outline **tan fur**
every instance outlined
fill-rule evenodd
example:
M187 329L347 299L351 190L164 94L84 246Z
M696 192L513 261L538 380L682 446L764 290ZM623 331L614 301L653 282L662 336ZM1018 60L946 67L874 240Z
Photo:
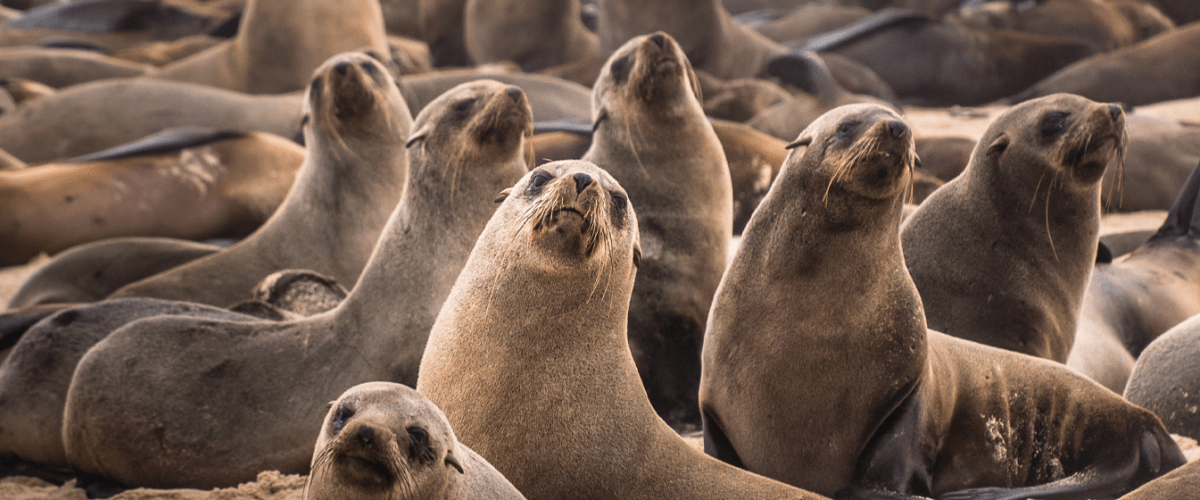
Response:
M577 61L599 59L599 38L582 24L580 14L580 3L575 0L542 0L536 3L525 0L498 1L494 0L470 0L466 3L464 15L465 43L468 53L477 64L508 61L516 62L524 70L530 72Z
M253 94L274 94L302 89L315 69L327 59L341 52L370 48L382 54L390 53L380 5L377 0L344 0L336 2L321 0L284 1L272 0L248 0L236 38L166 66L151 76L155 78L196 83Z
M390 382L367 382L350 388L330 405L314 450L311 471L305 487L305 500L428 500L525 499L495 468L458 441L441 410L412 388Z
M347 298L332 311L299 321L246 323L162 317L138 321L112 333L80 359L66 399L62 434L69 461L79 469L117 479L125 484L209 488L252 480L262 469L296 473L308 470L325 404L355 384L385 379L414 386L427 334L474 244L495 209L494 196L525 174L530 157L526 141L532 130L532 114L521 90L491 80L458 86L429 105L417 116L407 150L411 175L360 280Z
M930 329L997 347L1064 362L1071 348L1077 319L1096 256L1101 206L1101 177L1112 160L1120 170L1125 144L1124 113L1077 96L1054 95L1017 106L996 119L980 141L966 170L929 197L906 221L901 230L906 264L921 295ZM1043 126L1055 116L1062 116L1061 129L1048 134Z
M316 71L307 99L306 113L310 120L305 129L307 157L285 202L259 230L229 249L129 285L115 292L112 297L146 297L190 301L225 307L248 298L251 290L262 278L275 271L291 268L309 269L325 274L350 287L356 282L392 210L400 198L409 167L402 152L411 127L411 115L392 78L376 60L358 52L336 56Z
M802 492L720 463L691 448L654 414L639 380L626 337L626 318L639 258L638 221L631 204L619 209L624 191L611 176L587 161L561 161L540 166L513 187L485 230L434 325L421 367L418 389L443 409L462 442L480 453L531 499L569 498L688 499L727 498L817 498ZM585 189L578 190L578 173L591 178ZM547 179L540 191L533 187L534 178Z
M108 160L79 163L54 163L0 174L0 239L9 242L0 249L0 264L23 263L42 252L53 254L83 243L120 236L159 236L196 240L224 237L241 237L253 231L269 218L286 196L304 159L304 150L288 140L271 134L252 133L173 151Z

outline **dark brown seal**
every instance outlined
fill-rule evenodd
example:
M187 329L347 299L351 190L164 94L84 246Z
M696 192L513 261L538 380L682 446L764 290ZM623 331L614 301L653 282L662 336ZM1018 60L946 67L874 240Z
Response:
M1118 169L1125 145L1124 114L1119 106L1093 102L1081 97L1062 94L1031 101L1010 109L996 119L981 138L965 171L932 194L901 227L905 261L921 296L929 328L980 343L1063 362L1071 349L1078 315L1096 257L1101 206L1101 178L1114 159Z

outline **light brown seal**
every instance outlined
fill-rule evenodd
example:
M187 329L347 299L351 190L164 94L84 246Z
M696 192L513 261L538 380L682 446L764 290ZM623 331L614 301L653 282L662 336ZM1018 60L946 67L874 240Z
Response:
M368 500L384 498L398 500L445 500L524 499L523 495L484 459L457 440L444 414L426 398L411 388L391 382L369 382L353 386L331 403L313 453L311 471L306 484L304 500Z
M1183 463L1183 456L1157 418L1058 364L956 339L926 329L917 292L906 273L898 232L912 145L902 122L882 108L839 108L818 121L794 145L808 145L803 154L793 153L772 190L751 221L716 300L706 341L704 401L706 448L732 463L756 464L798 478L797 485L844 498L1016 499L1034 497L1088 498L1125 492ZM796 425L763 425L786 414ZM802 434L810 439L797 441L780 437ZM796 459L797 450L804 450L812 459ZM894 137L892 149L880 137Z
M1140 354L1131 372L1123 394L1130 403L1143 407L1159 416L1169 432L1200 440L1200 370L1195 360L1200 350L1200 318L1194 316L1170 329L1148 345Z
M154 67L117 58L85 51L54 48L28 47L6 47L0 58L0 75L6 78L18 78L34 81L55 88L62 88L77 84L106 79L140 76L152 71Z
M637 0L606 0L599 3L598 30L601 54L619 50L631 38L660 30L675 38L683 51L696 67L722 79L729 79L758 76L762 73L771 57L782 54L784 49L752 29L735 21L719 0L666 0L648 3Z
M111 297L146 297L189 301L225 307L247 298L255 284L272 272L290 268L310 269L328 275L351 288L356 282L389 216L401 196L408 170L404 149L412 124L412 117L391 75L374 59L361 53L348 53L334 57L315 72L306 99L305 113L309 121L305 128L306 158L285 201L263 226L231 248L117 289Z
M390 53L380 5L377 0L345 0L333 3L322 0L304 0L283 2L268 0L248 0L236 38L166 66L151 75L155 78L196 83L252 94L274 94L299 90L305 86L314 70L330 57L343 52L369 48L381 54Z
M1064 362L1071 348L1077 319L1096 257L1101 206L1101 177L1115 159L1118 170L1126 143L1124 114L1118 105L1096 103L1078 96L1061 94L1030 101L1004 112L987 128L964 172L931 195L901 227L905 261L921 296L930 329L988 345Z
M27 163L33 164L88 154L137 140L170 128L192 126L267 132L289 138L297 136L301 129L303 99L302 95L253 96L194 84L135 79L101 81L83 84L25 103L16 111L0 117L0 148Z
M543 164L513 186L484 231L435 323L421 365L417 389L443 410L461 441L487 459L530 499L581 498L672 499L743 498L819 498L720 463L686 444L655 413L641 386L626 336L627 315L639 258L638 220L624 190L609 174L589 162L576 160Z
M73 247L58 254L26 279L7 304L10 309L46 304L84 303L102 300L123 286L219 251L221 247L204 243L168 238L128 237L124 238L112 238Z
M697 81L685 54L669 35L660 32L631 39L609 58L593 90L593 142L583 159L601 166L626 187L631 201L641 208L638 215L643 252L642 267L630 309L629 325L630 345L651 404L670 425L681 428L700 424L696 395L700 374L700 351L709 304L726 265L728 241L732 231L732 190L729 171L721 143L702 110Z
M747 225L739 248L717 291L704 340L703 375L700 389L707 453L732 464L823 495L832 495L850 484L859 453L877 428L920 379L924 331L920 301L902 265L897 224L916 158L911 129L892 110L876 105L859 104L836 108L811 123L789 147L793 148L775 182ZM831 404L830 394L847 394ZM883 346L895 353L882 355Z
M580 2L576 0L540 0L536 2L525 0L467 0L464 13L464 35L467 52L477 64L507 61L514 61L527 73L559 65L586 60L595 60L594 64L600 64L599 38L583 25L580 15Z
M0 250L0 265L23 263L40 253L55 254L73 246L107 238L129 236L156 236L195 240L245 236L261 226L284 200L305 157L304 149L288 140L271 134L204 129L178 129L155 135L129 145L63 162L0 173L0 240L7 242Z
M1183 466L1142 486L1127 495L1120 497L1120 500L1189 500L1194 498L1196 492L1200 490L1200 461L1195 461Z
M1072 64L1044 77L1010 99L1012 103L1056 93L1073 93L1098 101L1117 101L1131 106L1196 96L1200 87L1200 53L1192 49L1200 44L1200 25L1196 23L1160 34L1136 44L1113 51L1095 55Z
M313 432L327 411L324 404L355 384L384 379L414 385L429 329L495 207L494 197L526 173L529 159L526 138L533 124L528 103L520 89L489 80L460 86L428 106L416 117L408 151L410 174L406 188L358 284L336 309L304 320L284 323L210 322L164 317L143 320L120 329L92 348L77 366L63 413L63 439L68 460L78 469L135 485L209 488L251 480L262 469L298 474L309 467L317 436ZM130 383L140 386L139 392L126 390Z

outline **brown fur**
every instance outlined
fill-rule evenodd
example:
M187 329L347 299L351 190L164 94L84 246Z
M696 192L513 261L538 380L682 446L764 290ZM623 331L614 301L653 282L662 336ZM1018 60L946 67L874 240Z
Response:
M1115 160L1119 175L1126 142L1124 115L1117 106L1095 103L1077 96L1055 95L1017 106L998 117L980 140L966 171L931 195L902 227L905 261L921 295L930 329L997 347L1064 362L1071 348L1077 319L1096 256L1101 206L1101 179L1107 166Z
M507 61L516 62L524 71L531 72L572 62L599 58L599 39L584 26L580 17L580 3L576 0L542 0L535 2L524 0L468 0L465 7L464 22L466 48L474 61L479 64Z
M678 499L735 498L818 498L720 463L689 447L655 414L641 386L626 337L626 318L639 258L638 221L631 204L618 202L626 193L610 175L586 161L564 161L541 165L513 187L485 230L435 324L421 365L418 389L443 410L462 441L485 457L531 499L576 498ZM579 173L588 176L587 186L580 190Z

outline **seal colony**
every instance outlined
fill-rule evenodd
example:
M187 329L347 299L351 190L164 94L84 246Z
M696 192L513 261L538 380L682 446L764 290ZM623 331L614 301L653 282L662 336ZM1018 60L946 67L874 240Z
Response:
M1188 101L1122 109L1069 95L972 109L921 109L919 102L967 105L1088 84L1110 68L1130 70L1091 98L1126 104L1193 97L1196 71L1186 64L1145 64L1137 54L1177 63L1194 57L1185 42L1197 34L1187 0L1051 0L1037 5L953 0L838 0L799 8L794 0L534 0L248 0L87 0L21 13L44 0L0 0L0 112L0 173L39 178L68 159L116 147L91 167L138 169L127 143L159 155L167 141L146 137L173 127L209 127L248 137L269 133L306 147L304 170L275 218L242 219L244 241L106 240L0 270L0 300L39 267L0 317L0 472L69 480L93 496L112 486L227 487L258 478L248 489L181 494L381 498L1046 498L1115 498L1181 463L1167 432L1189 424L1195 349L1140 349L1191 314L1194 194L1182 192L1160 236L1138 248L1161 219L1113 236L1101 210L1166 209L1199 157ZM101 194L63 186L20 224L63 240L88 235L42 223ZM121 194L129 207L167 198L155 217L206 215L158 182ZM163 284L215 305L144 298L101 299L146 277L120 294ZM37 243L10 232L15 197L1 197L0 254ZM230 148L237 165L267 166L245 148ZM981 336L1016 353L942 335ZM1109 393L1057 363L1066 362L1117 392ZM1137 389L1117 397L1137 361ZM1177 491L1183 467L1157 483ZM930 276L948 282L949 293L926 290ZM987 119L1004 114L976 147ZM5 478L0 491L30 484Z

